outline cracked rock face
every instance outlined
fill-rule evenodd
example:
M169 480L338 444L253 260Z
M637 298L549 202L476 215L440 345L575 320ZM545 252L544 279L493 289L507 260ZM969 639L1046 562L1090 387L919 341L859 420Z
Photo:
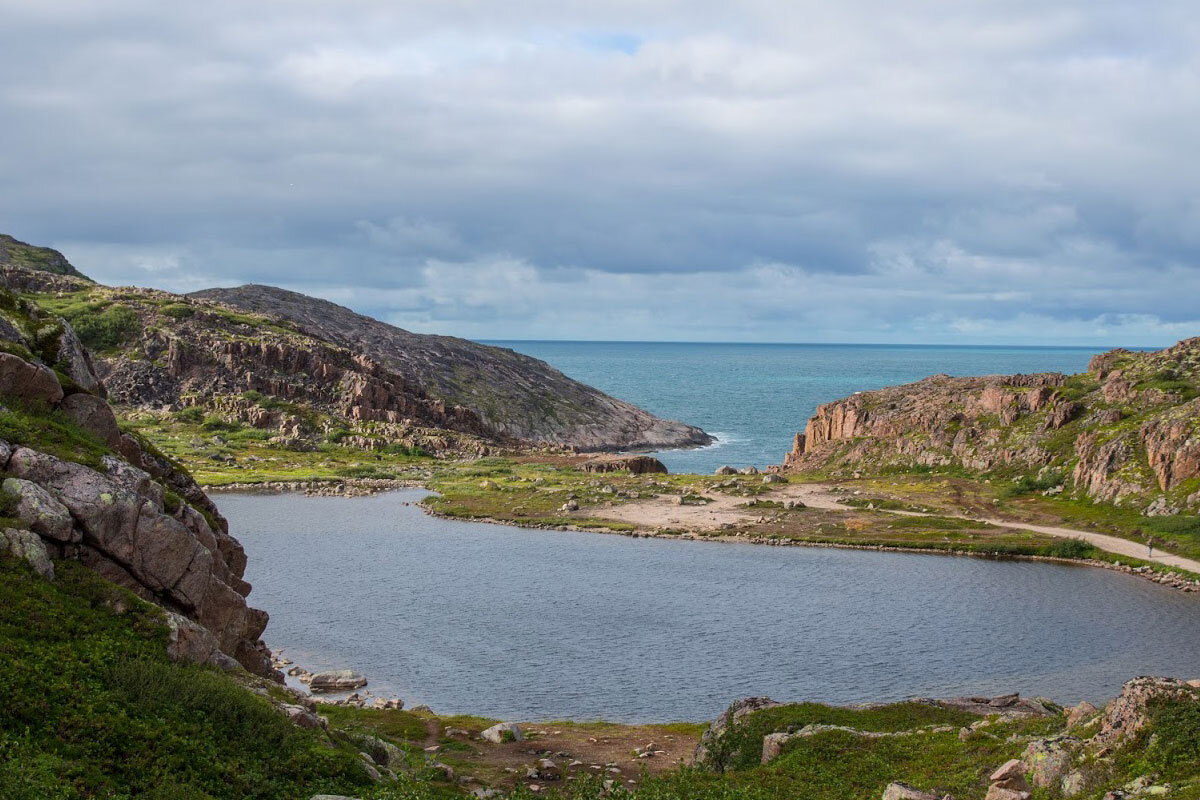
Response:
M245 553L212 503L187 473L144 449L131 437L121 433L89 358L68 326L52 318L49 324L63 324L58 340L56 367L70 379L61 384L55 371L36 360L0 351L0 404L20 403L32 413L61 414L113 451L96 460L78 463L44 450L38 440L0 441L1 486L20 525L4 529L0 546L48 577L53 576L53 558L73 558L168 611L172 656L229 666L235 662L260 675L275 677L260 639L268 615L245 604L250 587L242 578L246 564ZM18 324L0 315L0 336L32 354L38 343L25 337Z

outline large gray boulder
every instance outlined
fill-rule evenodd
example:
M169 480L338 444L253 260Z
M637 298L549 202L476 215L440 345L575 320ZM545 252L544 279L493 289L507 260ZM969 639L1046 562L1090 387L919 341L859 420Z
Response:
M8 478L3 481L2 487L3 491L17 498L16 515L31 530L41 536L62 543L79 542L83 536L74 529L72 518L67 508L39 485L26 480L15 478Z
M324 693L350 690L366 686L368 682L365 677L351 670L342 670L326 671L314 674L309 685L310 690L315 693Z
M38 535L30 531L21 529L2 529L0 533L0 550L18 558L25 560L38 574L51 579L55 577L54 567L44 543Z
M500 744L509 741L522 741L524 737L520 729L515 723L508 722L504 722L491 726L480 733L481 738L495 744Z

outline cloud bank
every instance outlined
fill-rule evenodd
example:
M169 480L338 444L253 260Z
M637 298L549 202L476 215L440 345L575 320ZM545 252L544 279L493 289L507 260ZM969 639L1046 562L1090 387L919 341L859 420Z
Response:
M1200 331L1200 58L1200 19L1189 2L1096 0L890 3L672 2L525 3L268 0L180 5L133 0L0 0L0 230L57 247L98 280L184 290L249 282L273 283L327 297L414 330L496 338L1163 344Z

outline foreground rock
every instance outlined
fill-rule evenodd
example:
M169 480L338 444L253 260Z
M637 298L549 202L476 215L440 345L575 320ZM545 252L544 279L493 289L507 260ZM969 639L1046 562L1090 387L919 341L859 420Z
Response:
M743 698L734 702L716 719L704 733L694 755L694 763L701 765L707 764L722 767L713 764L712 753L715 746L728 731L749 714L784 705L764 696Z
M952 800L948 795L943 798L937 795L921 791L907 784L900 782L893 782L887 786L882 796L881 800Z
M353 690L367 685L368 681L365 677L351 670L326 671L313 674L309 683L310 690L315 693L324 693Z
M4 403L19 403L29 422L12 425L14 441L0 440L0 467L6 475L1 488L19 526L3 531L3 547L25 559L46 578L54 576L53 559L73 559L164 609L172 631L171 656L207 662L226 668L236 663L259 675L276 677L260 638L268 615L245 604L250 587L242 578L247 560L239 542L229 535L227 523L190 475L119 429L85 351L71 352L79 343L69 327L0 287L0 338L12 352L0 352L0 413L8 413ZM40 358L50 336L55 363L75 373L64 385ZM64 432L53 446L42 445L37 426L55 424ZM36 339L22 332L36 329ZM62 427L70 420L77 428Z
M604 456L588 460L579 466L583 471L596 473L619 472L626 471L632 474L668 474L667 468L658 459L645 455Z
M512 741L523 741L524 737L518 725L514 723L499 723L486 729L480 733L480 737L484 740L495 744L499 744Z
M990 786L984 800L1030 800L1031 796L1030 787L1025 777L1023 761L1016 759L1012 759L999 767L989 777Z

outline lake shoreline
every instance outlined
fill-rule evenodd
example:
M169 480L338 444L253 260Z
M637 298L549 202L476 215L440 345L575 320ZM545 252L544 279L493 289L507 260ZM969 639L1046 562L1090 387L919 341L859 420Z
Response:
M989 560L1045 563L1098 568L1133 576L1184 593L1200 593L1200 580L1189 581L1175 573L1156 572L1152 568L1094 559L1085 559L928 547L911 547L877 544L788 540L757 536L700 535L693 529L680 533L667 533L651 530L620 530L596 526L562 525L493 517L463 517L443 514L422 503L416 503L426 515L445 520L505 526L537 530L552 530L643 538L780 547L801 547L967 557ZM405 489L421 489L432 492L424 481L415 479L360 479L348 478L256 483L241 483L203 487L209 494L279 494L296 493L311 497L365 497Z

